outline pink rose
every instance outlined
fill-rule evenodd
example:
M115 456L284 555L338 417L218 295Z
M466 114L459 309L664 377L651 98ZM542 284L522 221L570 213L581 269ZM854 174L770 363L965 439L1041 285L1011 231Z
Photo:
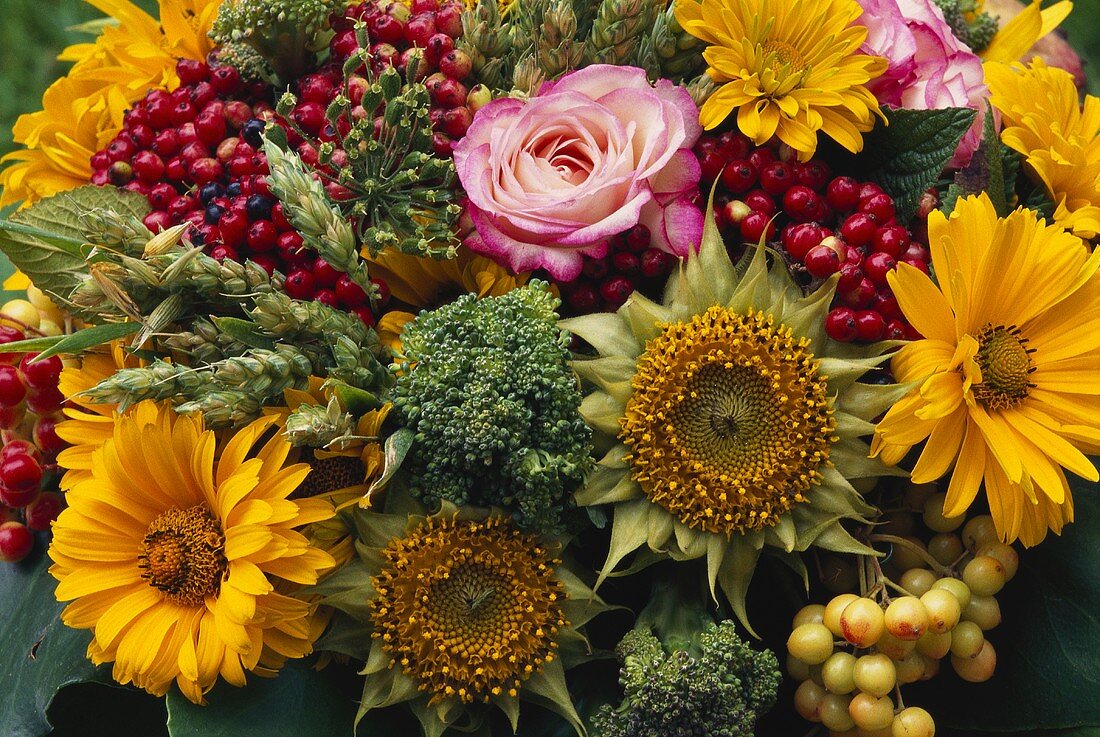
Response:
M611 237L642 223L650 229L652 245L674 255L685 256L701 239L704 215L692 202L701 175L699 164L691 149L701 133L697 109L687 91L664 79L651 87L643 69L594 64L541 87L537 95L526 100L498 99L478 110L465 138L453 149L458 176L469 198L468 210L477 231L465 240L471 249L521 272L543 267L556 279L569 282L580 274L584 256L604 257Z
M978 111L977 119L960 143L950 166L966 166L980 142L989 92L985 84L981 59L954 35L941 10L930 0L859 0L864 12L860 20L867 20L868 36L861 52L887 58L889 65L887 72L868 86L882 104L909 109L941 109L951 107L969 107Z

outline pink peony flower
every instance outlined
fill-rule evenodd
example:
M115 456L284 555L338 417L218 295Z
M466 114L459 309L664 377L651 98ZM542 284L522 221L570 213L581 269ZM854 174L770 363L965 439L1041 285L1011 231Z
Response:
M861 52L888 58L889 66L886 74L867 85L882 104L909 109L941 109L951 107L969 107L978 111L977 119L960 143L951 164L955 167L966 166L980 142L989 92L985 84L981 59L954 35L941 10L930 0L858 0L864 11L861 20L867 20L868 36Z
M643 69L596 64L541 86L537 95L526 100L498 99L478 110L465 138L453 149L458 176L469 198L468 210L477 231L465 240L471 249L521 272L542 267L558 280L569 281L580 275L584 256L604 257L610 238L639 224L649 227L653 246L678 256L686 255L701 239L704 215L692 202L700 177L700 167L691 149L701 133L697 108L686 90L663 79L651 87Z

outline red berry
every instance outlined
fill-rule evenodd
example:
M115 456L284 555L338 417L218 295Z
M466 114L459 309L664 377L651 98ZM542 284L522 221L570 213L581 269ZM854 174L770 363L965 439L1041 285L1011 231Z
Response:
M363 307L367 306L369 301L367 296L363 289L357 284L346 274L342 274L337 281L335 291L337 299L343 307L351 309Z
M54 456L69 445L56 434L56 424L64 418L53 415L41 416L36 422L32 431L32 436L37 447L47 456Z
M566 299L570 307L576 312L586 314L596 311L599 306L599 296L595 288L590 284L585 282L570 285L566 292Z
M853 210L859 204L859 184L854 178L843 176L832 179L826 187L826 200L830 207L839 212L845 212Z
M56 355L40 360L36 360L37 354L26 354L20 362L19 367L29 387L36 389L44 389L57 386L59 377L63 367L61 359Z
M640 271L640 259L636 254L624 251L615 252L611 257L613 271L621 275L630 276L636 274Z
M152 233L157 233L170 227L174 224L172 216L168 211L162 210L155 210L143 218L142 222Z
M874 220L868 214L856 212L847 217L839 228L839 233L848 244L857 248L869 244L877 231L877 226Z
M721 173L722 184L733 193L738 194L749 191L757 182L758 173L755 167L747 160L742 159L730 162Z
M13 454L3 459L0 463L0 482L6 491L13 496L30 491L37 492L42 479L42 468L34 458L25 454ZM29 497L21 503L15 503L4 498L4 503L18 508L32 501Z
M909 340L907 326L902 320L895 319L887 322L884 336L886 340Z
M624 234L624 241L626 248L632 252L637 253L643 252L648 248L651 241L651 234L649 228L641 223L633 227Z
M634 291L634 285L628 278L621 276L613 276L602 283L600 287L600 295L603 299L607 307L612 310L616 309L624 303Z
M383 308L388 305L391 299L391 292L387 282L381 279L374 278L370 280L376 291L378 308Z
M640 265L642 274L647 278L655 278L667 275L671 270L675 262L675 257L667 253L656 248L650 248L641 254Z
M241 85L241 78L239 73L234 67L226 65L227 66L220 66L213 70L210 76L210 82L216 91L223 95L228 95L237 91Z
M851 290L841 294L841 301L846 305L855 308L860 309L868 307L877 292L872 282L866 278L862 278L857 286Z
M189 100L185 100L177 103L171 110L171 119L173 124L177 126L182 126L186 123L193 121L196 114L196 110Z
M859 340L867 342L874 342L882 339L885 333L886 325L885 321L879 313L871 310L861 310L856 313L855 318Z
M814 160L810 160L812 161L795 163L792 168L795 181L799 184L806 186L816 191L821 191L828 183L830 174L828 166L822 162Z
M713 182L720 174L727 163L717 151L709 150L698 154L700 165L702 182Z
M176 73L180 78L181 84L189 86L197 83L206 80L209 74L209 67L202 61L187 59L180 59L176 65Z
M272 253L256 253L248 257L251 261L265 270L269 275L278 270L280 265L279 261Z
M224 115L209 113L204 113L195 120L194 127L199 140L203 143L209 146L216 145L226 137L227 133L227 123Z
M62 496L54 492L42 492L27 508L25 513L27 525L31 530L40 531L49 530L52 522L57 519L64 505Z
M746 136L736 131L726 131L718 136L716 141L718 153L726 160L730 161L747 158L753 150L752 142Z
M207 157L194 161L188 168L188 173L193 181L197 184L201 185L220 179L223 173L223 168L221 163L216 159Z
M0 406L0 428L11 430L21 424L26 414L26 406L21 404L11 407Z
M902 320L904 317L896 298L892 292L884 291L877 294L873 300L871 306L872 309L881 314L888 320L893 319Z
M34 444L25 440L19 439L14 439L7 442L0 451L0 461L15 455L28 455L38 460L40 459L40 449Z
M28 409L38 415L46 415L60 410L64 404L65 400L64 396L57 387L47 387L30 393L26 400Z
M149 204L156 210L166 209L171 201L178 195L174 187L166 182L159 182L151 187L148 197Z
M597 258L585 256L582 266L582 275L590 279L597 280L605 278L610 271L610 261L606 258Z
M0 406L11 407L21 404L26 395L26 387L14 366L0 363Z
M439 31L446 33L454 38L458 38L463 35L462 18L462 9L464 6L457 3L447 3L437 12L435 20L436 26Z
M774 238L776 226L768 214L757 211L753 211L743 218L740 224L742 239L747 243L759 243L761 239L768 240Z
M822 207L820 197L808 186L797 184L788 189L783 196L783 207L787 214L795 221L806 222L817 219Z
M752 210L766 213L769 217L776 214L777 210L774 200L766 193L762 190L758 189L750 192L742 198L745 204Z
M761 188L770 195L777 196L783 195L794 183L792 170L790 165L781 161L775 161L760 169L759 177Z
M442 118L442 124L443 132L447 134L450 138L458 139L462 138L473 121L473 115L467 107L463 106L453 108L444 112Z
M18 562L27 556L33 547L34 540L32 534L25 525L15 521L11 521L0 524L0 561L11 563Z
M747 157L750 162L760 171L765 167L776 160L775 154L770 148L756 148Z
M330 307L335 308L340 307L335 292L330 289L321 289L316 292L314 299L316 301Z
M836 307L829 311L825 320L825 329L830 338L839 342L851 342L858 336L858 329L855 317L855 313L852 309L845 307Z
M323 289L329 289L334 288L341 274L322 258L319 257L314 260L312 267L312 274L314 278L316 286Z
M839 268L840 277L837 287L837 293L846 293L858 287L863 277L863 273L859 265L855 264L846 263Z
M886 223L895 217L895 208L893 199L890 196L883 193L879 193L871 196L866 199L861 199L859 207L860 211L872 216L879 223Z
M376 324L376 320L369 307L361 307L349 310L351 313L356 315L363 323L369 326L373 326Z
M902 226L895 225L880 227L876 232L872 246L874 251L888 254L896 259L909 247L910 241L908 230Z
M211 249L210 256L216 260L221 261L227 259L234 261L240 261L238 251L232 247L222 244L218 244Z
M922 259L906 258L902 261L918 269L927 275L929 272L927 262Z
M872 182L864 182L859 184L859 200L861 201L882 193L883 191L880 186Z
M823 229L818 225L811 223L796 223L785 226L781 233L781 240L789 255L795 260L801 262L810 250L820 244L823 238Z
M404 38L410 45L425 48L429 40L437 31L434 13L419 13L409 18L403 30Z
M278 234L274 224L268 220L258 220L250 225L247 232L247 244L252 250L257 252L268 251L275 247Z
M804 260L804 264L808 272L817 279L823 279L837 272L840 267L840 259L835 249L823 245L819 245L810 249Z
M871 254L864 259L863 268L864 272L871 280L874 283L880 287L885 287L888 285L887 278L887 274L896 268L896 262L894 258L888 254L880 252L876 252Z
M284 286L287 293L291 298L306 301L313 299L316 291L315 282L313 277L308 271L302 270L291 271L286 278Z

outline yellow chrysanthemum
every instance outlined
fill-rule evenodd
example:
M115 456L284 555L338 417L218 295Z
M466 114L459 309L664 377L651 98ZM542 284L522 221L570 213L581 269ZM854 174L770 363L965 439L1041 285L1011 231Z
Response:
M852 23L863 13L856 0L676 0L675 17L687 32L709 44L704 53L709 75L719 86L703 105L699 119L706 129L716 128L736 110L738 128L760 146L774 135L797 151L801 160L808 160L817 149L817 132L826 134L854 153L862 149L862 133L872 130L879 103L865 85L887 69L887 60L858 53L868 29Z
M940 281L940 289L923 272L903 264L888 279L906 317L926 339L907 344L892 360L896 380L919 384L887 413L876 429L872 452L888 463L898 463L914 445L928 440L911 474L915 483L931 482L952 470L944 515L959 516L971 505L983 481L991 512L1001 539L1033 545L1074 518L1072 500L1063 469L1096 482L1098 472L1083 454L1100 452L1100 251L1090 256L1083 242L1056 226L1047 226L1032 210L1020 209L999 220L987 195L960 200L949 219L936 211L928 218L932 263Z
M1061 0L1044 9L1041 8L1041 0L1033 0L1030 4L998 29L989 44L980 54L984 61L1007 63L1021 59L1039 40L1055 30L1073 9L1073 3L1068 0ZM968 23L973 21L973 14L964 14ZM981 12L981 6L975 8L975 12Z
M393 249L388 249L368 259L372 277L385 281L395 299L416 309L432 309L461 294L472 293L480 297L501 295L526 283L528 274L514 275L504 267L485 257L477 255L461 246L455 259L434 259L401 253ZM415 317L414 313L396 308L383 315L377 327L381 340L392 347L399 346L399 336L404 325Z
M332 636L344 642L365 642L369 650L356 654L366 661L359 720L371 710L406 702L429 734L439 734L462 718L469 705L490 704L502 709L516 729L522 700L528 699L559 712L583 734L583 728L566 687L565 670L583 659L587 642L576 629L609 608L553 555L559 544L518 530L509 519L469 507L458 509L446 502L437 514L356 512L359 557L313 589L326 603L350 616L340 620ZM407 509L413 502L399 490L389 489L389 507Z
M222 0L160 0L159 20L153 18L128 0L86 0L118 23L105 26L96 42L71 46L60 55L60 60L76 62L68 74L45 91L42 111L21 115L13 129L14 140L26 148L10 153L1 160L13 162L0 173L0 206L21 200L26 203L88 183L91 175L90 157L105 145L122 129L124 111L152 88L174 89L180 83L174 69L179 58L204 59L212 47L207 35Z
M1027 68L1023 65L985 64L985 76L991 92L991 102L1001 112L1003 124L1001 137L1005 144L1025 157L1026 166L1042 183L1056 206L1053 220L1082 238L1093 238L1100 234L1100 98L1087 94L1083 107L1079 103L1078 93L1071 73L1049 66L1036 57Z
M764 247L756 248L738 264L732 264L715 226L708 223L698 255L692 254L667 288L665 304L657 304L636 293L615 313L589 315L563 321L561 326L593 345L600 357L574 361L575 370L589 387L580 412L593 429L596 446L609 449L576 497L579 506L613 504L609 552L600 577L608 577L624 558L639 549L678 560L705 559L711 590L721 589L743 622L745 592L764 547L797 567L802 563L798 553L812 546L843 552L870 552L843 529L842 520L862 521L873 512L852 484L868 489L879 476L895 473L868 457L868 447L860 438L871 433L871 420L905 392L903 388L858 383L863 374L884 361L882 345L859 349L841 348L826 337L823 325L836 281L805 297L778 259L769 268Z
M68 470L61 480L61 488L66 489L91 476L93 453L112 437L118 417L117 405L88 401L79 394L95 386L121 369L140 366L140 361L124 351L124 341L114 341L103 351L84 353L80 359L80 365L63 368L59 381L59 389L70 403L63 411L67 419L55 427L58 436L71 445L58 455L58 463Z
M260 446L257 441L268 431L275 418L264 418L237 432L218 453L214 433L204 430L200 416L177 416L170 408L145 401L115 421L112 437L94 453L91 474L67 492L68 505L53 526L51 573L58 579L57 599L71 602L61 614L65 625L94 632L87 656L96 664L113 662L113 678L163 696L175 680L184 696L198 703L219 678L243 687L246 671L267 672L288 657L302 657L312 650L311 605L277 592L276 585L312 585L333 563L331 556L314 548L294 528L331 514L331 506L287 499L309 472L305 464L285 465L291 446L277 434Z

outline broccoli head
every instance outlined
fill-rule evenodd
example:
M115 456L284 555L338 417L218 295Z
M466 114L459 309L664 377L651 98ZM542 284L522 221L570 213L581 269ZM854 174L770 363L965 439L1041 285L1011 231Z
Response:
M616 648L622 667L620 681L626 696L619 707L604 706L593 718L594 733L600 737L752 737L757 719L773 707L781 678L776 657L769 651L756 651L738 637L733 622L728 620L709 626L698 635L690 650L674 649L670 652L646 626L629 631Z
M415 447L408 463L412 493L431 505L445 499L457 505L498 506L510 510L519 526L544 532L558 530L569 494L581 484L591 464L590 430L579 414L581 396L577 380L569 364L569 334L557 327L557 301L543 282L535 282L495 298L466 295L434 311L421 313L402 333L404 353L395 390L394 406L415 435Z
M226 0L221 6L211 32L213 39L220 45L231 43L244 43L250 46L272 66L284 83L296 79L303 74L315 59L314 53L324 47L330 36L328 23L330 14L346 5L343 0Z

